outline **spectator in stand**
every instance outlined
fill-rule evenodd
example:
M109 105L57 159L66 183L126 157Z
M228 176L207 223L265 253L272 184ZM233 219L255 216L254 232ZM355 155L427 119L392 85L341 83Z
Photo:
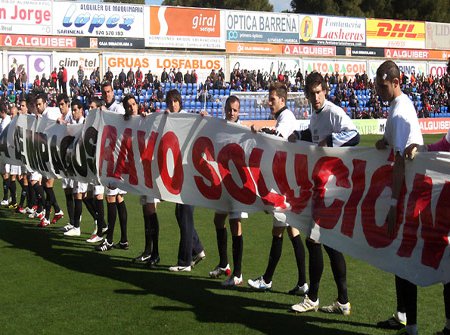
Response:
M78 86L81 87L82 85L83 80L85 76L84 70L82 66L83 65L79 65L77 72Z
M154 81L153 75L151 70L149 70L146 76L146 78L149 84L152 85Z
M57 75L58 81L58 88L59 92L62 92L63 90L63 71L62 67L60 67Z
M79 95L77 94L78 90L78 82L75 78L75 75L72 75L72 77L70 81L69 80L70 94L71 97Z
M161 77L161 82L164 83L166 83L169 79L168 72L167 74L166 68L163 68L163 72L161 74L160 79Z
M16 78L16 71L15 67L12 67L8 75L8 82L14 84L15 84Z
M109 66L105 74L105 80L109 82L112 82L113 80L113 74L111 70L110 71L110 67Z
M8 89L8 80L5 73L4 75L3 73L3 77L1 81L1 90L4 91Z
M139 66L135 74L136 89L138 87L141 87L143 82L144 76L143 77L143 73L140 68Z
M175 83L182 84L183 82L183 76L180 69L178 67L178 70L176 74L175 75Z
M187 70L185 75L184 76L184 82L187 83L191 83L192 79L192 77L189 70Z
M50 83L51 87L52 87L56 88L57 86L58 74L56 67L55 67L53 71L51 72L50 79Z
M126 81L126 75L124 71L124 70L123 68L119 74L119 82L122 90L124 88Z

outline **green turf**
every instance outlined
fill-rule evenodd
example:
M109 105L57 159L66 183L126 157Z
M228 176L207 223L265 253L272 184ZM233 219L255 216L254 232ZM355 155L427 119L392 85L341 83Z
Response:
M36 227L36 223L6 209L0 209L0 298L0 334L204 334L395 334L395 332L374 328L376 322L389 316L395 309L394 277L360 261L348 257L348 288L353 314L348 317L318 313L296 315L288 312L289 307L301 299L284 294L295 285L297 277L295 263L289 239L285 237L283 254L273 280L273 291L268 293L252 292L245 285L235 290L221 289L220 280L209 279L208 273L218 262L212 210L197 208L195 214L196 226L208 256L190 273L169 273L166 267L175 264L179 235L174 216L174 205L166 202L159 204L161 265L157 270L148 270L132 264L129 260L143 250L143 220L137 196L128 195L127 199L130 249L98 253L84 241L93 228L88 212L84 211L81 238L63 238L58 228L67 222L43 229ZM244 247L243 270L244 280L261 275L265 269L271 241L271 216L257 212L244 222ZM419 327L422 334L432 334L444 326L444 311L441 284L419 290ZM331 303L337 296L327 256L319 297L321 304ZM363 136L361 145L371 146L379 136ZM57 183L57 196L64 209L64 197ZM443 135L425 137L428 142L433 142ZM116 241L120 233L116 228Z

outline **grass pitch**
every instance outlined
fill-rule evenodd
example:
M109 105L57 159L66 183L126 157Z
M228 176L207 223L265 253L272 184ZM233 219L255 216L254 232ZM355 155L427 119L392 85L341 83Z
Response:
M389 317L395 309L394 276L347 256L348 288L350 301L352 305L352 315L348 317L319 313L293 314L288 311L290 306L302 299L285 294L296 284L297 272L290 242L285 236L283 254L273 280L272 292L263 293L250 291L246 285L232 290L221 288L220 280L208 278L208 273L218 262L212 210L197 208L195 212L196 226L208 256L190 273L169 273L167 267L176 263L179 234L174 215L174 204L164 202L159 205L161 264L156 270L149 270L130 262L143 250L143 219L138 197L128 194L127 199L130 249L126 251L115 249L105 253L98 253L86 241L93 227L88 211L84 210L82 225L82 236L78 238L67 238L58 230L66 221L44 229L36 227L36 222L5 209L0 209L0 307L0 334L87 334L91 333L114 334L318 334L393 334L396 332L375 328L376 321ZM243 269L244 280L260 276L266 267L271 240L271 216L255 212L244 224L244 246ZM419 328L422 334L431 334L442 329L445 320L441 285L419 289ZM337 295L327 256L324 256L325 266L319 297L321 305L333 302ZM379 136L363 136L361 145L372 146ZM63 194L58 183L55 188L59 202L65 210ZM425 136L428 143L439 139L443 135ZM231 239L229 234L229 256L231 261ZM117 228L115 241L120 237Z

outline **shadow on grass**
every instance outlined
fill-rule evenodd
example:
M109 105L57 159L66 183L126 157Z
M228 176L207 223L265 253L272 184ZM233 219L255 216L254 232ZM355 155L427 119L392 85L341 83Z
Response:
M289 306L272 301L259 300L254 298L255 293L251 293L245 288L238 288L236 294L221 290L218 282L210 279L170 273L162 265L155 270L145 270L141 267L133 266L128 258L102 253L95 252L92 246L79 239L70 239L64 238L59 230L53 227L44 229L38 227L34 224L18 222L11 214L0 210L0 239L10 244L10 248L29 250L37 256L64 268L128 283L139 288L135 290L116 290L116 294L137 295L145 295L150 294L160 296L192 306L183 308L168 305L162 306L154 306L154 310L171 312L184 311L190 311L195 314L197 321L205 324L222 323L239 324L251 329L267 334L278 334L298 332L306 334L365 334L357 331L345 331L336 329L336 323L345 323L357 328L364 327L373 327L373 325L353 321L349 318L333 319L322 318L319 313L310 313L299 315L288 313ZM319 326L314 324L319 322L323 325L329 323L329 328ZM281 313L272 313L278 309Z

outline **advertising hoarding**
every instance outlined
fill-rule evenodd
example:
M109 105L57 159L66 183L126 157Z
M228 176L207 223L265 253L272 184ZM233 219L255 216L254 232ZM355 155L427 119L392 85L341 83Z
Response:
M433 75L431 76L436 76L440 77L444 76L447 72L447 62L443 61L441 62L429 62L428 65L428 71L427 73Z
M386 20L388 19L366 19L367 39L367 46L372 47L401 48L425 49L425 23L416 21Z
M144 6L138 5L114 3L94 3L72 2L59 2L54 4L58 9L54 11L53 24L53 35L83 36L116 37L127 37L142 38L144 26Z
M57 49L73 49L77 47L77 41L75 37L63 36L46 36L24 35L4 34L0 34L0 46L8 47L21 48L34 48Z
M261 57L229 56L229 62L230 66L229 71L231 72L236 69L240 70L244 70L255 71L260 70L264 76L265 75L269 76L273 74L277 75L281 73L286 74L287 73L291 82L295 82L295 76L297 72L301 66L301 61L297 58Z
M85 75L89 78L90 74L98 67L100 66L99 57L98 53L85 53L87 52L79 53L70 53L58 52L53 55L53 61L54 67L57 67L58 69L63 66L67 69L68 79L68 83L72 77L72 75L78 80L77 72L80 66L81 66L84 71Z
M366 34L365 19L361 18L336 17L332 16L304 15L299 15L300 27L300 43L305 44L339 45L342 46L364 46L366 43Z
M282 54L282 46L278 44L256 43L248 43L230 42L226 42L226 52L229 53L252 54L256 54L263 55L261 54L273 55L277 55Z
M299 43L299 26L298 15L294 14L241 11L226 11L226 15L225 23L227 36L226 37L227 41L236 42L252 42L275 43Z
M223 14L220 10L212 9L184 8L180 7L151 6L145 8L145 25L146 47L162 47L185 48L208 49L225 49L225 40L223 34Z
M217 72L220 68L225 69L225 56L199 55L186 55L164 54L131 54L103 53L104 69L110 68L114 75L119 74L123 68L126 74L130 68L135 72L139 66L145 75L150 69L153 75L157 75L159 79L164 67L168 72L170 68L180 69L184 75L188 69L190 71L195 70L198 76L198 82L204 82L213 69Z
M37 75L41 78L43 73L48 80L50 74L53 69L52 54L48 52L23 52L8 52L7 59L7 71L9 72L11 68L16 67L16 74L23 68L27 74L28 81L32 83Z
M22 34L45 35L52 35L52 20L53 18L52 1L48 0L0 0L0 32L10 34Z
M437 49L450 50L450 24L446 23L426 22L426 49Z
M421 73L426 74L427 64L427 62L418 62L404 61L400 61L396 60L395 62L399 68L401 72L404 72L406 76L410 77L411 73L413 73L416 75L423 74ZM369 64L369 68L368 75L370 79L374 79L376 76L376 72L377 68L383 63L382 59L377 61L370 61Z
M287 55L315 56L321 57L324 56L331 57L336 56L336 47L334 46L307 45L295 45L289 44L283 46L283 53Z
M327 73L329 74L338 72L341 76L345 74L348 77L353 77L356 73L362 74L367 71L367 65L365 61L355 61L346 60L308 59L303 59L303 65L304 69L309 73L313 71L318 71L324 75Z

